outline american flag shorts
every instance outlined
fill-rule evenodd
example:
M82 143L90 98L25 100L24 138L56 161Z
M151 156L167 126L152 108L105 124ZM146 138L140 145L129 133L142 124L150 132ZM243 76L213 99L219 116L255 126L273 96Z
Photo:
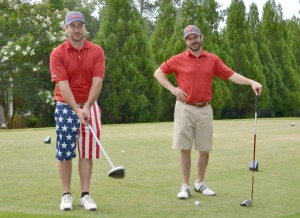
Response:
M55 111L56 131L56 158L63 161L70 160L76 157L76 148L78 144L78 150L80 158L93 159L98 159L100 156L100 149L92 133L90 132L89 127L84 124L81 124L76 113L72 110L70 106L65 103L57 102ZM96 101L91 108L91 113L90 124L98 139L100 139L101 125L101 110Z

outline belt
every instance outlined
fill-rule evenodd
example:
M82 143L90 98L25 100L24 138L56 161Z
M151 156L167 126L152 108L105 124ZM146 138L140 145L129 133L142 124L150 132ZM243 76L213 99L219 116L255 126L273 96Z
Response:
M85 103L77 103L77 104L78 107L83 106L81 107L85 106ZM58 101L57 100L57 104L67 105L67 103L62 102Z
M187 102L185 104L191 105L199 108L204 107L210 104L210 102L201 102L197 103Z

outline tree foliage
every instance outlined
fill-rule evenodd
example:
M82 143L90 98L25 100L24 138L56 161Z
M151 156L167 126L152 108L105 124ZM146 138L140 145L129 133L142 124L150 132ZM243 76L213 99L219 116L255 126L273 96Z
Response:
M182 35L184 27L190 24L195 24L200 28L204 37L204 49L217 55L233 70L245 76L263 83L263 95L259 98L262 116L275 117L300 115L300 49L300 18L295 16L291 19L283 20L282 7L273 0L268 0L264 5L263 14L259 15L257 6L252 2L248 13L242 0L232 0L229 8L222 10L216 0L163 0L159 1L145 0L43 0L35 4L25 0L0 0L0 104L4 109L7 126L13 128L15 116L20 115L34 116L42 126L53 125L54 102L52 94L53 90L49 70L49 55L52 49L66 39L62 28L67 10L79 10L85 15L90 40L102 46L105 50L106 62L106 75L99 103L103 110L103 123L147 122L172 120L175 99L173 95L159 85L153 77L154 70L163 62L173 55L183 52L186 48ZM213 105L215 118L240 118L252 116L254 97L251 88L237 85L216 78L213 83ZM172 75L169 80L176 86L176 79ZM226 18L226 22L222 27L221 23Z
M229 46L227 52L228 56L234 57L230 65L229 66L235 71L249 78L259 81L265 88L267 97L268 90L265 84L265 78L262 72L262 65L260 61L256 43L253 39L253 36L248 32L254 32L251 29L251 25L247 22L247 18L245 6L242 0L233 0L229 8L226 26L224 33L225 38ZM248 87L235 85L231 84L231 90L233 98L233 107L235 110L237 117L246 113L251 113L246 109L250 109L252 112L254 102L253 99L253 90ZM250 18L252 19L256 19L255 14Z
M1 62L0 67L1 84L0 89L0 103L4 110L6 120L8 128L13 128L14 118L17 112L28 113L35 111L39 114L42 108L46 111L50 106L40 99L38 93L47 90L53 89L52 85L49 81L49 61L48 57L51 50L56 44L66 39L63 35L61 24L61 18L64 17L65 11L53 11L46 5L33 5L17 1L2 1L1 8L0 31L3 35L1 38L1 43L0 58Z
M300 94L299 85L300 87L299 66L296 62L295 57L293 54L292 47L289 42L290 36L288 35L289 31L288 28L287 21L283 20L282 11L281 5L276 5L274 0L270 0L265 4L264 9L264 13L261 21L263 34L265 35L266 39L266 44L269 49L271 57L274 61L275 66L270 74L275 74L275 84L270 85L276 93L272 101L274 105L272 109L273 109L275 116L286 116L292 112L298 110L300 102Z
M102 21L99 31L94 41L105 49L106 61L106 76L102 93L101 92L100 104L103 110L103 115L105 118L105 122L114 123L143 122L147 122L158 119L159 113L160 98L158 85L153 79L153 70L154 72L153 58L149 41L146 34L146 25L138 11L134 6L132 1L116 0L107 0L105 9L103 10Z

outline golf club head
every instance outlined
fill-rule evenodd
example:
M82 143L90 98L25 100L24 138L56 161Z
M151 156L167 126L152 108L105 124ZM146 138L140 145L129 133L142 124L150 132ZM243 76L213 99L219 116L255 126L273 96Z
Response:
M108 176L119 179L121 179L125 177L125 168L123 166L119 166L117 167L116 167L109 171Z
M239 204L241 205L239 206L250 207L253 205L253 201L250 199L246 200L245 200Z

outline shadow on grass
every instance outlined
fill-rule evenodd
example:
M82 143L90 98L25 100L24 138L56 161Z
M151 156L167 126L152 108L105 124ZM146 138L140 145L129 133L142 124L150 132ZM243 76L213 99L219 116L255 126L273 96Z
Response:
M39 217L48 218L62 218L69 217L76 218L80 218L83 216L75 216L72 214L56 215L58 214L53 215L39 214L32 214L16 212L7 212L4 211L0 212L0 217L3 218L13 218L41 218Z

